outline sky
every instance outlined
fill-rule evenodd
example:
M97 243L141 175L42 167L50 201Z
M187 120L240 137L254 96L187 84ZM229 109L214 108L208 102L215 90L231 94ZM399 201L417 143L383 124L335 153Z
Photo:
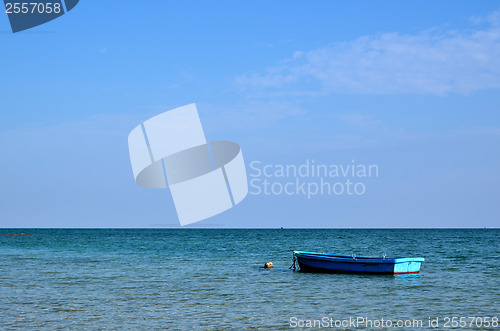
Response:
M0 14L1 72L0 125L0 227L177 227L179 223L169 190L144 189L135 184L128 155L127 136L136 125L162 112L195 102L208 140L228 140L240 143L247 170L251 193L239 204L225 212L192 225L196 227L313 227L344 228L499 227L500 214L500 1L181 1L82 1L70 12L39 27L12 34L6 14ZM322 178L259 176L257 168L301 165L314 163L328 166L377 165L377 176L348 178L364 187L363 194L273 194L256 194L256 187L266 178L278 188L288 183L318 183ZM345 182L346 178L328 177L328 183Z

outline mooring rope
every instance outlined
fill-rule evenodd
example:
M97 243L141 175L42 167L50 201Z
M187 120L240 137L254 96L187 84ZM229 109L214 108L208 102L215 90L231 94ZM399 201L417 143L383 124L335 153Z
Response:
M296 257L294 253L293 258L293 264L288 268L291 269L293 268L294 272L296 269Z

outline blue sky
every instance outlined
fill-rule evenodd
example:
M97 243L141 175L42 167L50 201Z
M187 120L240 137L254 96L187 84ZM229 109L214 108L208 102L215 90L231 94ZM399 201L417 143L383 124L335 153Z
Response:
M5 13L0 21L2 52L0 146L2 184L0 188L0 227L143 227L179 224L169 191L143 189L134 184L127 148L127 135L138 123L164 111L196 102L208 140L230 140L240 143L247 166L254 160L267 164L303 164L307 159L326 164L378 164L380 177L368 179L364 196L320 196L316 197L249 195L241 204L224 213L201 222L198 226L260 227L499 227L500 211L500 1L313 1L216 1L212 2L128 1L82 1L70 13L34 29L12 35Z

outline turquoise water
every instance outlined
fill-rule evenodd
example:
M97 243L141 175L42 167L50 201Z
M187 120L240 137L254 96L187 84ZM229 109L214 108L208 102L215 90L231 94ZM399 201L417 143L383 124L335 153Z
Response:
M79 329L111 328L230 329L288 329L292 317L305 322L326 317L335 321L359 317L390 320L421 319L426 327L429 317L438 319L442 330L445 317L500 317L500 230L439 230L283 229L98 229L0 229L0 329L16 328ZM362 255L401 257L425 257L420 274L391 276L299 273L289 270L293 250L299 250ZM272 261L275 267L271 270L259 268L267 261ZM31 235L3 235L22 232ZM465 328L482 329L469 325Z

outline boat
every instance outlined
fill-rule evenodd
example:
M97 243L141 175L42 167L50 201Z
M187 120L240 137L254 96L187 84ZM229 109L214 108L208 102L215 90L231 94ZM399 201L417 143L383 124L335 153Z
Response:
M368 257L352 255L352 256L299 251L293 251L293 266L295 270L295 262L298 262L300 271L307 272L351 273L384 274L415 274L419 273L421 265L424 259L420 257L410 258L392 258L384 256L382 257Z

